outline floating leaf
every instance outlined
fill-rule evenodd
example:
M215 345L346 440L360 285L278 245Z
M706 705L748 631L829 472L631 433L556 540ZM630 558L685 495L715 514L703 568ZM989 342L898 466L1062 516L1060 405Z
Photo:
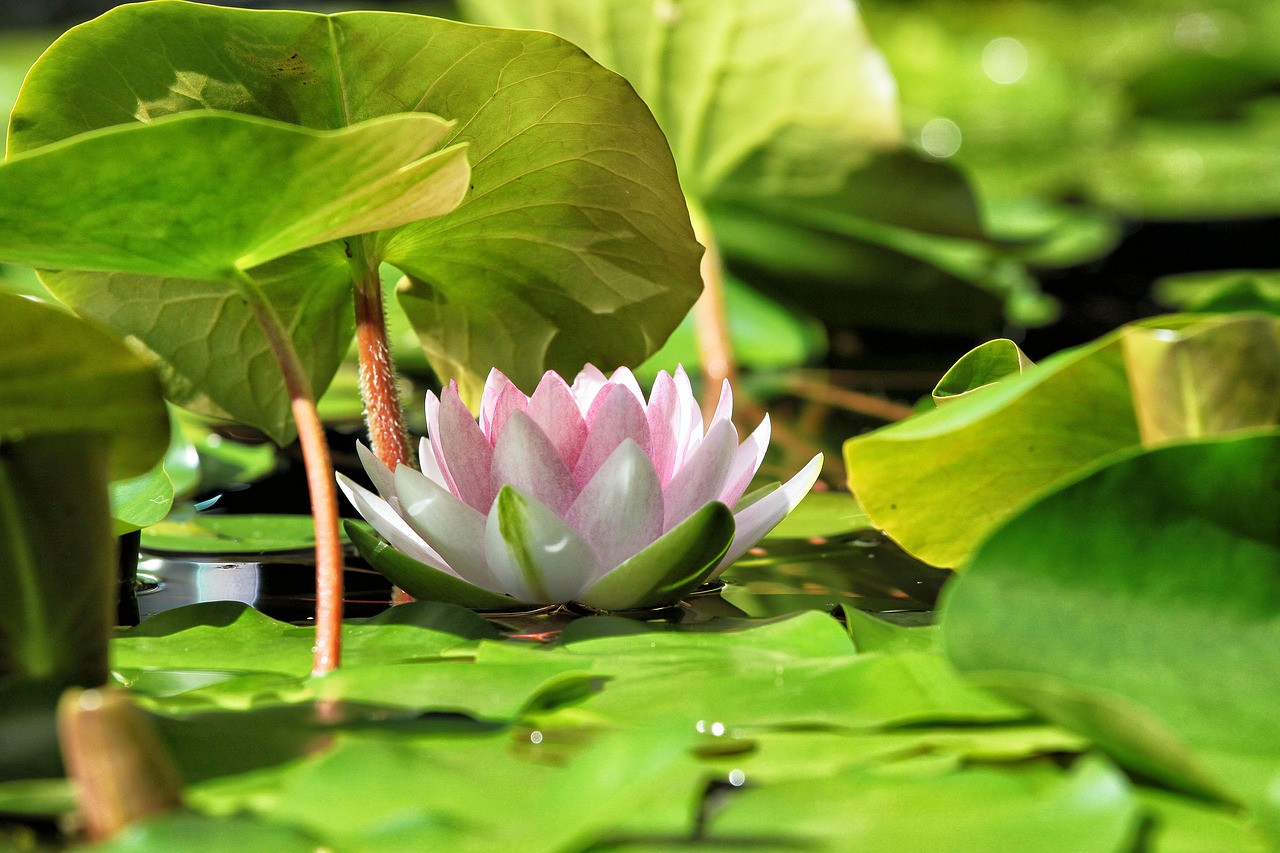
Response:
M1028 372L906 420L846 442L845 454L850 486L871 520L914 555L937 566L957 567L985 536L1027 499L1101 457L1138 443L1138 434L1117 333L1085 346L1054 355Z
M232 515L197 515L188 519L172 519L153 524L142 533L142 549L155 553L176 554L217 554L227 556L252 556L270 553L312 550L315 546L315 532L311 517L298 515L261 515L236 514Z
M950 590L943 607L942 629L946 651L962 670L1029 704L1046 717L1081 731L1127 764L1169 782L1263 806L1280 764L1280 734L1275 715L1280 654L1280 544L1275 519L1280 512L1280 491L1273 474L1280 462L1280 436L1272 432L1133 452L1095 468L1016 514L977 551L966 574Z
M953 772L907 774L851 772L828 779L796 781L744 791L711 821L711 836L728 845L736 839L764 836L797 846L890 853L905 850L970 849L1006 853L1074 853L1083 849L1118 853L1131 848L1138 824L1138 805L1124 777L1105 761L1088 758L1065 773L1049 765L1020 768L975 767Z

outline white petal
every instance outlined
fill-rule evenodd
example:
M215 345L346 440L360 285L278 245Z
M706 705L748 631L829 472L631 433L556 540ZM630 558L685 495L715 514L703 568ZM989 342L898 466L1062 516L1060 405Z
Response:
M541 603L563 603L574 599L591 580L600 574L597 559L591 547L564 521L540 502L506 486L499 494L486 522L483 540L488 561L507 593L525 601Z
M461 576L406 523L388 502L358 485L342 474L337 474L337 480L340 488L362 517L395 549L420 562L456 577Z
M729 379L723 379L722 384L721 393L712 420L712 424L722 420L732 420L733 403L732 390Z
M663 530L669 530L703 505L717 498L722 491L738 446L736 429L731 421L721 421L712 425L704 440L675 475L664 491L665 512Z
M591 364L587 364L575 378L571 388L573 395L581 413L585 417L599 391L607 384L608 380L600 370Z
M484 515L462 502L447 490L409 466L400 466L395 473L396 487L404 519L413 530L442 556L462 578L491 591L502 591L485 559L483 545Z
M627 388L635 396L643 408L646 403L645 395L639 383L630 369L622 365L616 369L611 376L609 381L613 384L618 384Z
M699 403L693 392L688 375L682 365L677 367L673 379L676 385L679 414L677 438L676 470L682 465L696 449L704 436L704 425Z
M730 507L734 507L742 497L763 461L771 437L771 425L767 412L759 426L736 451L724 488L718 499Z
M380 495L385 499L389 500L395 497L394 480L391 470L362 442L357 442L357 454L368 476Z
M421 468L423 474L446 490L450 488L445 478L435 454L435 448L429 438L425 437L420 440L419 451L419 460Z
M598 558L601 571L606 572L637 553L660 536L663 531L663 500L661 488L652 461L633 440L627 439L609 457L585 486L565 516L566 520L593 548Z
M821 470L823 458L822 454L818 454L799 472L784 485L735 515L736 530L734 540L712 577L716 576L754 545L794 509L815 483Z

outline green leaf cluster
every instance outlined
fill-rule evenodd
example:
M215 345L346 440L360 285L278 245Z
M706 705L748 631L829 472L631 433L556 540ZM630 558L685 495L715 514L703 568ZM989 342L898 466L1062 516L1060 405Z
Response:
M573 373L585 362L637 363L660 345L698 294L698 254L665 141L642 104L624 83L556 36L479 28L426 17L384 13L263 13L159 0L117 9L62 36L31 69L10 119L9 159L0 171L5 229L0 258L50 269L44 281L60 300L146 346L163 363L169 397L188 408L253 424L279 441L291 436L288 397L262 331L235 286L247 274L279 315L317 394L327 386L352 338L352 255L403 270L400 298L438 373L473 390L494 364L528 387L549 367Z
M198 851L236 840L248 849L414 849L487 850L514 845L535 850L780 849L953 849L957 832L985 850L1176 850L1178 837L1195 837L1244 850L1264 850L1255 828L1228 807L1172 793L1131 777L1068 727L1048 723L962 678L939 651L937 628L900 628L851 609L844 624L813 612L773 620L715 620L684 628L601 616L575 621L549 646L501 637L486 620L449 605L417 602L344 628L349 658L342 670L323 678L310 677L309 632L228 602L197 605L159 615L114 641L114 670L153 717L187 778L190 812L139 823L106 849L161 850L181 839ZM56 789L18 782L0 785L0 809L37 812L66 806Z

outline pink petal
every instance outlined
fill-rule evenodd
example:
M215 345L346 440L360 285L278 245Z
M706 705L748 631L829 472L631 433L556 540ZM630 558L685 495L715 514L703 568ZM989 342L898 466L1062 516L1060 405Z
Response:
M424 449L430 448L430 459L434 460L434 468L441 476L436 480L456 495L457 490L444 458L440 442L440 401L434 392L428 391L425 396L425 410L427 435L423 440L426 444L420 444L420 463L425 472L429 467L428 456Z
M738 445L736 430L731 421L720 421L713 424L703 441L672 479L664 492L665 511L663 531L669 530L702 506L718 497L722 492Z
M555 445L526 412L513 412L494 449L490 488L495 496L502 485L511 485L525 495L536 499L557 513L563 514L577 497L579 490L572 474L562 459Z
M487 512L497 491L490 483L490 470L494 452L487 439L459 396L456 383L451 382L441 396L439 412L439 432L433 440L442 472L447 472L453 493L470 506L481 512Z
M651 436L650 452L661 485L666 487L676 466L679 441L678 430L678 400L676 386L670 375L665 371L660 371L654 383L646 411L646 416Z
M395 496L393 472L362 442L357 442L357 454L368 476L380 495L388 501Z
M579 486L585 485L605 461L623 441L629 438L636 442L645 453L649 453L651 443L649 429L644 409L632 393L625 386L610 384L598 396L587 416L588 434L573 474Z
M482 540L489 565L507 593L523 601L543 603L559 603L573 600L591 580L600 574L596 557L590 546L559 516L540 502L513 489L508 488L501 491L488 516Z
M784 485L747 507L735 515L736 530L734 540L712 577L717 576L778 524L789 512L795 508L815 483L821 470L823 456L819 453L799 472Z
M736 451L724 487L718 499L730 507L734 507L742 497L763 461L771 437L771 427L769 417L767 413L758 427Z
M577 462L587 435L586 424L568 385L559 375L549 370L543 377L531 398L526 412L548 437L555 446L566 466L571 470Z
M566 520L591 545L599 559L601 573L606 572L638 552L659 537L663 531L663 496L657 475L647 454L632 440L626 439L600 467L565 515Z
M460 577L456 571L410 527L388 502L370 492L352 481L344 475L338 473L337 477L340 488L362 517L395 549L418 561L456 577Z
M529 400L517 386L495 368L491 372L482 398L480 424L481 431L486 435L491 446L495 445L498 437L512 412L523 411L527 408Z
M573 395L581 413L585 416L599 392L608 382L603 373L593 365L587 364L580 373L576 376L571 388Z
M400 497L402 517L409 527L447 561L457 575L468 581L491 591L502 591L484 557L483 538L485 516L461 501L441 486L408 466L399 466L395 475L397 492Z
M645 405L645 397L642 389L631 370L625 366L621 366L616 369L611 376L609 381L613 384L619 384L631 391L641 405Z

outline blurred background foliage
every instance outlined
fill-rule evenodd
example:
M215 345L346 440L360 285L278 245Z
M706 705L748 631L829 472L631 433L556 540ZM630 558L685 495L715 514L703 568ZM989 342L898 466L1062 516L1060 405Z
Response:
M728 259L735 345L744 364L765 371L801 366L848 372L866 390L915 396L971 345L1001 334L1012 337L1033 359L1098 336L1130 320L1168 308L1226 304L1237 309L1275 304L1269 288L1253 272L1280 269L1280 250L1272 237L1280 214L1280 173L1271 167L1280 137L1280 5L1252 0L1080 2L1076 0L873 0L859 7L898 84L905 144L922 158L955 167L976 198L984 238L966 242L931 233L927 222L906 230L909 262L868 251L813 223L762 228L753 216L721 216L717 229ZM0 7L0 104L10 105L27 67L60 29L117 5L99 0L18 0ZM225 3L254 8L288 7L332 11L359 7L459 15L450 1L383 3ZM908 192L931 196L930 185L904 187L889 161L882 172L886 207ZM688 327L678 330L659 362L694 361L693 335ZM17 291L39 292L32 275L0 269ZM939 217L955 188L935 186ZM912 384L879 375L886 369L920 376ZM407 335L406 367L421 367Z

